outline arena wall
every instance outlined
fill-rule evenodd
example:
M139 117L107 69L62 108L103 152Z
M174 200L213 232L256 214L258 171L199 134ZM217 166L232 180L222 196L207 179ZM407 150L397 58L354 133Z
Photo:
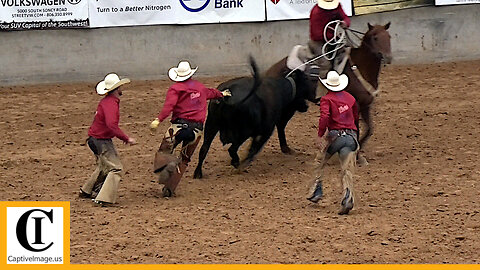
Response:
M260 68L264 69L285 56L294 45L307 43L308 37L308 20L293 20L272 22L193 25L166 25L88 29L42 30L2 32L0 42L2 69L0 73L0 85L86 81L99 81L106 72L116 72L134 79L165 79L168 68L177 64L179 60L186 59L199 66L198 76L241 75L248 74L249 70L246 64L248 53L256 58ZM352 17L352 28L364 32L367 28L367 22L374 24L384 24L391 21L392 50L394 57L394 64L411 64L480 59L480 18L480 5L458 5L452 6L414 8Z

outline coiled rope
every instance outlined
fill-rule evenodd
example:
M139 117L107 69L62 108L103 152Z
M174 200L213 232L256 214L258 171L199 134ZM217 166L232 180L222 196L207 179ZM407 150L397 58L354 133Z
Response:
M347 42L351 43L353 45L355 44L345 30L351 31L357 38L361 40L361 39L356 33L361 34L365 34L355 30L349 29L345 29L341 27L341 20L335 20L330 22L326 26L324 30L324 39L326 42L322 47L322 54L313 58L306 62L296 67L289 72L285 77L289 77L294 71L319 59L322 57L324 57L329 61L333 60L336 57L337 51L346 46ZM334 35L331 39L327 39L327 33L328 29L334 31ZM326 50L330 47L333 47L333 49L329 51Z

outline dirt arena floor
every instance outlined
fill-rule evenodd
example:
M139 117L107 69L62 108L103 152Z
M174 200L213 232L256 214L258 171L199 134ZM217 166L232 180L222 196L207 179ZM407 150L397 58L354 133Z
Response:
M125 146L117 139L115 143L125 167L125 175L120 187L118 204L109 208L95 206L91 201L77 198L77 191L94 169L94 157L84 142L100 97L94 91L95 83L0 87L0 130L3 135L0 144L0 193L3 200L58 200L71 202L71 262L76 264L121 263L177 264L192 263L314 263L479 263L480 223L479 205L480 189L479 165L480 117L480 61L410 66L387 66L382 72L380 82L382 91L375 104L375 132L365 150L370 165L358 169L355 177L356 205L348 216L337 216L341 194L338 166L335 161L330 165L324 182L325 198L316 206L305 199L315 154L314 141L320 108L312 104L307 113L295 115L287 127L287 141L296 152L293 156L280 153L276 132L246 174L235 174L229 164L228 154L216 138L204 166L204 180L193 180L193 171L197 162L198 150L177 190L177 197L161 199L161 186L156 183L152 170L153 155L161 139L161 132L150 136L148 126L162 107L169 81L136 81L124 89L121 104L121 127L139 142L134 146ZM200 78L212 88L227 78ZM165 130L168 124L162 123L159 130Z

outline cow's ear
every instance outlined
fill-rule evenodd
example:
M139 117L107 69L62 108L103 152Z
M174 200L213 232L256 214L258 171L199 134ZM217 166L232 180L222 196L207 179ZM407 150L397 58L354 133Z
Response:
M373 26L369 23L367 23L369 30L372 30Z
M391 22L389 22L384 26L385 30L389 29Z

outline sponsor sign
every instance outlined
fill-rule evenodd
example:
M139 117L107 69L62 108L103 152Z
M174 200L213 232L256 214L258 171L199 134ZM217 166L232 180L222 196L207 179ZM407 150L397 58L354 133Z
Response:
M465 4L469 4L480 3L480 0L435 0L435 5L448 5Z
M21 30L36 29L59 28L85 28L89 26L88 19L88 0L0 0L0 30Z
M175 13L179 5L178 1L172 0L90 0L89 10L90 18L90 27L124 26L160 24L172 24L176 23L176 18Z
M265 5L264 0L97 0L90 0L89 12L90 14L90 27L97 27L119 26L138 25L167 24L184 24L207 23L232 22L265 21Z
M313 6L317 4L317 0L266 0L266 7L267 21L283 20L294 19L308 19L310 15L310 12ZM348 16L353 16L352 7L352 0L340 0L343 9Z

